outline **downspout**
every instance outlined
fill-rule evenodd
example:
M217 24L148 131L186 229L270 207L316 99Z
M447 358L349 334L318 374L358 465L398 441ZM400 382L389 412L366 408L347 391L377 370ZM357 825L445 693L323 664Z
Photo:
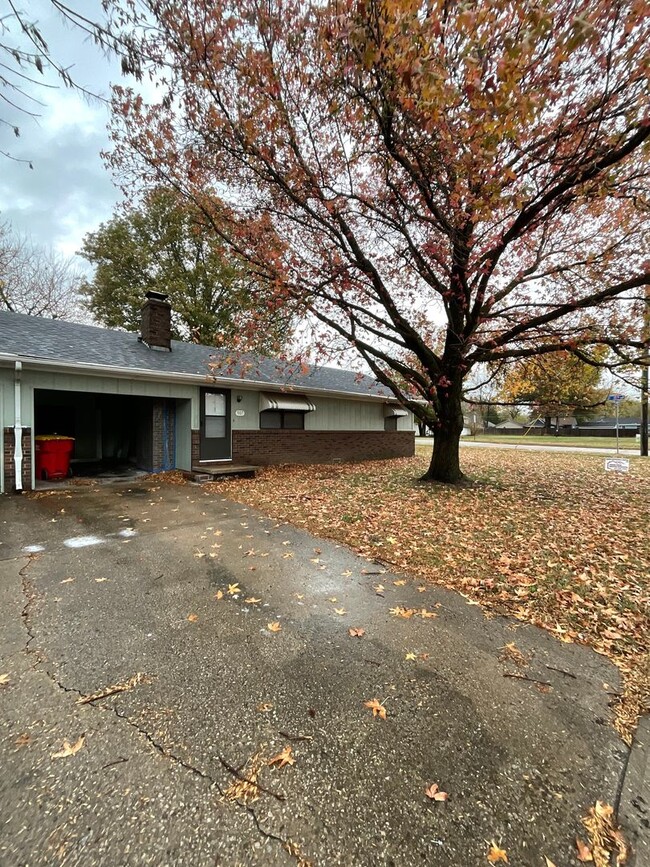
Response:
M14 459L15 481L15 489L17 492L22 490L22 466L23 460L21 407L22 403L21 388L21 379L22 363L16 360L15 365L15 404L14 427Z

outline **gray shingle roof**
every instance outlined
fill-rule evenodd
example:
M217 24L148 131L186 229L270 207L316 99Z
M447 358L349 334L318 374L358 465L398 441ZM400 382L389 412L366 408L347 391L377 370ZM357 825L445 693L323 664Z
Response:
M172 351L168 353L150 349L139 341L137 334L74 323L0 311L0 353L15 356L62 363L91 365L100 368L119 368L148 372L165 379L167 375L188 374L207 378L210 374L209 362L227 359L229 354L214 348L172 340ZM234 362L221 367L215 379L235 379L266 384L270 387L285 387L331 391L388 398L392 398L392 394L372 378L336 368L311 366L306 372L286 363L259 356L243 355Z

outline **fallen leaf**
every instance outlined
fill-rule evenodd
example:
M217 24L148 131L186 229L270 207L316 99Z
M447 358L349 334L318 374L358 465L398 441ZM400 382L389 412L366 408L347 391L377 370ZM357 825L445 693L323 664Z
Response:
M352 572L351 570L346 570L340 574L343 577L351 577L353 573Z
M194 553L194 557L199 559L205 557L206 555L205 553L200 551L197 551Z
M293 593L294 597L298 599L298 600L302 600L304 598L304 594Z
M419 615L424 619L433 618L437 617L437 613L428 611L426 608L422 608L421 610L420 608Z
M262 713L269 712L273 707L273 703L263 702L257 706L256 711Z
M576 841L577 854L578 860L584 863L587 862L593 862L593 855L590 848L583 842L580 838L576 837Z
M506 851L500 848L492 841L487 857L488 862L493 863L502 862L509 863Z
M295 557L293 552L287 552L282 555L283 557L283 559L287 559Z
M247 604L256 604L260 602L261 602L261 598L249 597L243 601Z
M365 634L365 629L358 627L349 628L348 632L351 637L363 637Z
M137 672L134 676L123 682L110 685L107 687L91 694L83 696L77 699L77 703L85 704L108 697L112 695L132 690L135 687L143 683L151 683L151 678L141 672Z
M50 755L52 759L74 756L83 746L85 739L85 735L82 734L74 744L70 744L68 740L63 740L63 745L61 750Z
M377 699L373 699L364 702L364 706L371 710L372 710L373 717L379 716L383 721L386 719L387 713L386 709L382 703Z
M240 593L240 588L238 583L233 583L228 585L228 589L227 590L228 594L233 595Z
M188 621L193 623L197 621L199 619L197 614L192 613L188 615L187 619Z
M401 606L396 606L396 607L389 609L390 613L396 616L408 619L412 617L416 613L414 609L407 609Z
M10 679L10 675L7 673L0 675L0 685L6 685L9 683Z
M69 577L65 579L64 579L59 583L61 584L65 584L73 582L76 579L73 577Z
M421 585L417 587L418 592L423 593L421 592L426 592L427 588L426 586L422 585Z
M337 597L333 596L335 597L331 597L327 600L331 603L336 603L337 601Z
M385 589L384 585L380 584L376 584L372 586L377 595L382 595Z
M403 586L407 583L406 580L402 579L398 580L393 581L393 584L396 586Z
M287 745L282 751L272 758L269 759L267 763L270 767L276 764L281 768L287 765L295 765L295 760L292 754L293 752L291 745Z
M417 658L416 654L412 652L408 652L407 654L406 652L405 659L408 660L416 660Z
M545 867L556 867L555 863L550 860L547 856L543 856L545 857Z
M345 609L343 608L335 608L334 610L337 615L341 615L342 616L346 614L347 613Z
M445 801L448 799L448 795L446 792L440 791L437 783L432 783L425 791L426 796L431 799L435 801Z
M277 622L272 622L267 624L267 626L268 630L275 633L279 632L282 628L280 623L276 621Z
M219 600L223 599L224 595L223 591L222 590L218 590L216 594L214 596L215 599Z
M23 733L15 740L14 744L17 748L21 748L30 744L31 740L31 736L27 733Z
M99 577L101 578L96 578L94 579L96 583L103 583L107 581L108 579L105 577Z
M502 652L500 658L501 661L510 662L521 667L525 667L529 665L529 661L519 649L514 642L510 642L501 648Z

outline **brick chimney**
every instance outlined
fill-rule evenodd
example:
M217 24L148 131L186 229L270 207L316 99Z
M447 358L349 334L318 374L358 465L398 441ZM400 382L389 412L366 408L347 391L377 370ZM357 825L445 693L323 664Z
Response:
M147 291L146 300L141 309L141 332L139 340L151 349L162 351L171 351L171 306L167 299L167 295L163 293L154 291Z

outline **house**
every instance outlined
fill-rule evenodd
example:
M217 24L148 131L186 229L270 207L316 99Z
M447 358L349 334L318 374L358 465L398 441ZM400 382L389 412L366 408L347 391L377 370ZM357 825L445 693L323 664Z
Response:
M617 432L616 418L610 417L601 417L583 421L579 426L578 430L580 436L588 436L615 437ZM640 433L642 421L640 417L634 417L620 416L618 420L618 435L624 437L633 437Z
M523 425L511 419L508 419L495 425L495 430L509 432L522 432L524 428Z
M210 347L171 340L171 308L164 294L149 292L143 305L141 335L108 329L0 311L0 491L5 492L35 488L34 436L56 434L74 437L73 467L75 474L100 463L129 464L153 472L176 468L192 473L226 466L363 460L411 456L414 452L414 416L398 404L391 392L369 377L330 367L313 367L294 370L272 359L242 356L212 373L210 364L223 362L226 354Z

